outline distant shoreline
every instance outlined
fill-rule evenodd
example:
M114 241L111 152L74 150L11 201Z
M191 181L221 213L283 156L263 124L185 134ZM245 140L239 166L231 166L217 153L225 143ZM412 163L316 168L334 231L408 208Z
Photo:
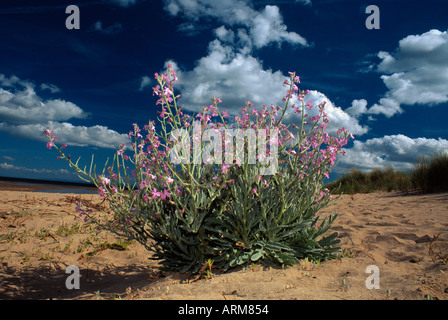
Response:
M97 193L97 190L94 184L79 182L56 181L24 178L0 177L0 190L25 191L38 192L61 193L83 193L90 194Z

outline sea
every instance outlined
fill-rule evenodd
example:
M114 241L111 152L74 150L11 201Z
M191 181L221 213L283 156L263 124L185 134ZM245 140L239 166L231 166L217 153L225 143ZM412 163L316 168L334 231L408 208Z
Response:
M48 193L64 193L87 194L97 194L98 191L94 185L84 183L80 183L57 181L36 180L30 179L10 178L0 177L0 183L3 187L2 190L8 190L10 185L11 190L18 190L23 189L27 191L33 192Z

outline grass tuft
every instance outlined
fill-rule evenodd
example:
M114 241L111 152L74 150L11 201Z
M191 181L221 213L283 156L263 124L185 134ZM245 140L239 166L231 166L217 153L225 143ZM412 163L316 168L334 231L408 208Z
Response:
M388 192L395 191L401 191L405 192L412 191L417 191L427 193L433 192L448 191L448 153L439 153L430 157L424 156L417 160L413 168L407 172L396 170L390 167L383 169L375 169L369 172L364 172L358 169L353 168L346 174L339 178L335 181L327 184L326 186L331 192L349 194L362 193L368 193L378 191L384 191Z

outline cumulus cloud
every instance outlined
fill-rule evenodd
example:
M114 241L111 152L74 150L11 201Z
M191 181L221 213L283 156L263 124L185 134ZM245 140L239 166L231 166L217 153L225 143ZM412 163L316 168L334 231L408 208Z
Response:
M55 122L51 121L46 123L26 124L15 125L4 123L0 123L0 131L8 132L13 136L26 138L43 141L48 141L48 139L41 133L47 129L51 129L58 138L59 142L72 146L76 146L85 147L90 146L102 148L117 148L122 144L129 144L130 141L127 134L120 134L104 126L97 125L88 127L86 126L75 126L67 122Z
M448 101L448 31L443 32L434 29L420 35L410 35L399 41L399 45L394 53L379 52L378 56L381 60L377 67L378 72L384 73L381 77L388 90L384 96L379 102L371 107L368 112L372 114L383 114L389 117L403 112L402 105L413 105L417 104L422 105L431 106L446 102Z
M418 158L423 155L427 156L437 152L446 152L448 149L448 140L440 138L439 139L419 138L411 138L400 134L398 135L390 135L379 138L370 139L364 142L355 139L353 148L346 149L346 156L340 159L340 169L354 167L363 170L368 170L378 168L384 168L388 166L401 170L407 170L412 168Z
M215 33L218 39L224 42L229 42L233 43L235 39L235 34L232 30L228 30L225 26L221 26L216 29L215 28Z
M361 99L357 100L356 99L352 101L352 103L351 107L347 108L345 111L345 112L353 117L357 118L358 117L367 112L367 102L365 99Z
M265 105L283 105L282 99L285 95L287 89L282 86L284 81L290 77L279 70L264 69L261 61L251 54L255 50L273 44L280 45L284 42L301 47L309 46L308 41L297 33L288 31L278 7L273 5L267 5L259 11L253 8L250 1L242 0L224 0L220 1L204 0L165 0L165 9L169 14L185 18L192 27L204 19L212 19L221 25L214 30L215 39L209 43L207 54L196 61L194 69L188 70L179 70L175 61L170 60L166 62L172 64L177 72L178 80L178 87L182 95L182 103L186 109L195 112L201 112L204 105L209 104L212 97L220 98L223 102L220 107L235 115L240 111L246 100L250 100L258 109ZM327 104L327 111L330 121L329 129L336 132L338 126L347 128L354 134L362 135L367 132L368 128L360 126L357 119L336 106L322 93L312 90L308 98L316 105L326 100ZM311 1L297 1L309 5ZM294 121L293 115L288 121Z
M186 108L195 111L200 111L203 105L210 102L210 98L214 96L223 99L225 108L234 113L238 112L245 100L249 99L256 104L278 104L285 93L281 86L286 77L280 71L264 70L259 60L250 55L253 50L274 43L281 45L284 41L294 45L307 46L308 42L301 36L294 32L289 32L278 7L269 5L260 10L255 10L249 0L164 0L164 8L169 14L187 19L185 23L181 24L183 29L188 24L188 32L192 32L200 20L210 19L223 24L214 30L216 39L209 43L208 54L198 60L193 70L178 70L178 76Z
M335 132L340 128L345 127L348 131L354 135L360 136L367 133L369 128L365 126L360 125L357 119L349 113L348 113L340 107L337 106L324 94L315 90L310 90L310 92L304 100L305 102L310 101L312 102L313 106L317 106L325 102L325 111L327 114L330 121L328 124L327 131L331 133ZM313 108L309 113L310 118L318 113L318 108ZM360 103L356 99L352 104L358 105Z
M174 16L181 16L189 21L181 24L181 30L188 31L191 35L196 27L195 23L202 19L213 18L220 22L232 27L244 28L244 32L237 34L243 37L249 37L250 41L245 44L260 48L276 42L279 45L285 41L293 45L308 46L307 40L295 32L287 31L287 27L284 23L283 18L277 6L267 5L260 11L255 10L251 5L250 1L242 0L225 0L221 1L209 0L165 0L165 10L170 14ZM225 30L219 29L218 33ZM237 39L231 39L232 42Z
M211 97L215 96L223 100L222 107L235 114L240 111L245 101L250 100L258 105L265 104L278 103L284 94L282 83L286 78L280 71L264 70L260 62L255 58L251 56L233 52L233 48L229 46L223 46L219 40L213 40L209 46L209 54L198 60L194 69L190 71L185 71L181 70L178 72L179 86L181 89L184 103L186 108L195 112L200 112L204 104L209 104ZM176 67L175 61L167 61L170 63Z
M223 110L228 110L230 114L237 115L246 100L253 102L256 108L261 108L264 104L268 106L272 104L282 106L282 99L285 95L287 88L283 88L283 82L290 77L285 75L280 71L264 70L262 64L252 56L234 52L231 47L222 45L219 40L214 40L209 47L209 54L198 61L195 68L190 71L179 70L177 74L178 78L178 85L182 94L182 102L187 110L201 113L203 105L210 104L212 96L223 100L220 106ZM352 133L356 135L361 135L367 132L369 128L361 126L356 118L351 116L341 108L334 105L327 96L320 92L311 90L305 101L309 100L316 106L326 101L326 110L330 122L328 128L330 132L336 132L338 128L345 127ZM172 64L177 71L179 69L174 61L166 61ZM288 121L296 121L292 114Z
M14 75L8 78L4 74L0 74L0 85L3 87L14 87L17 85L19 85L26 88L34 88L34 84L32 82L24 80L22 80L16 76Z
M293 44L299 44L306 47L308 44L306 39L294 32L288 32L286 26L283 22L283 19L277 6L273 6L267 5L261 13L257 14L250 24L250 33L254 41L254 45L258 48L264 47L272 42L282 43L284 41Z
M16 90L6 90L0 87L0 120L10 123L36 123L55 120L55 121L66 120L72 118L84 118L88 115L84 111L73 103L58 99L43 101L37 94L33 86L28 82L23 82L12 77L9 81L5 81L5 83L11 83L8 87L12 87ZM5 80L6 78L2 75Z
M38 96L34 89L34 85L29 81L24 81L14 76L8 78L0 73L0 85L8 89L0 88L0 131L8 132L13 135L36 140L45 140L41 133L47 129L53 129L54 133L66 144L80 146L93 146L105 148L117 148L120 144L129 142L127 135L121 134L102 126L84 127L86 126L74 126L66 121L73 119L85 119L89 114L73 103L59 99L45 100ZM40 88L47 89L42 84Z

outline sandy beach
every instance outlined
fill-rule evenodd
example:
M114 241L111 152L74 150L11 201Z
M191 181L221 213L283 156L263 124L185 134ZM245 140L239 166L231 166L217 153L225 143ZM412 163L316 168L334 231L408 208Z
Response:
M268 268L255 264L244 269L240 268L224 273L212 269L212 275L195 278L188 274L160 271L157 261L149 260L151 253L135 242L129 242L85 222L75 210L74 200L79 199L99 204L101 200L98 195L90 194L33 192L33 190L3 183L0 188L0 299L139 299L186 300L190 299L221 300L379 300L387 299L412 300L434 299L448 300L448 265L439 258L448 255L448 193L424 194L380 193L344 195L333 205L325 209L323 214L338 212L339 216L332 228L340 234L343 253L340 259L317 264L306 261L288 268ZM80 288L69 290L66 286L66 268L70 265L78 266L80 273ZM367 283L373 284L371 274L366 272L366 267L377 266L379 288L368 288Z

